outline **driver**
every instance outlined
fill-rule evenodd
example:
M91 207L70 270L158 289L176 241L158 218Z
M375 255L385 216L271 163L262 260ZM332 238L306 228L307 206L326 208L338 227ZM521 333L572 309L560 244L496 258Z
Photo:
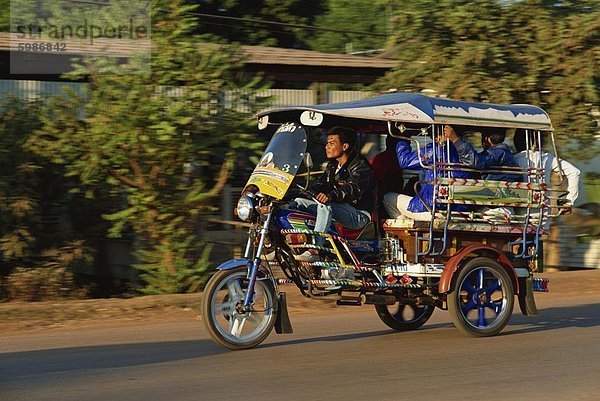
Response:
M370 221L371 217L370 213L375 207L374 189L375 183L371 166L367 160L355 150L356 138L356 132L350 128L342 127L334 127L328 132L325 150L328 163L324 172L310 189L314 193L316 201L303 198L296 198L288 207L316 215L315 232L328 233L330 229L332 218L345 227L351 229L360 229L366 226ZM295 258L300 261L311 262L319 259L317 255L307 250ZM325 238L317 235L316 239L317 245L324 245Z

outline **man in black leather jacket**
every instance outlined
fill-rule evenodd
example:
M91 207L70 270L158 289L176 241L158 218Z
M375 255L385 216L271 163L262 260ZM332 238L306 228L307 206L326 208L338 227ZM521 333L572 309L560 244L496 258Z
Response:
M311 186L311 190L316 194L315 198L318 202L309 199L299 198L290 203L290 207L316 215L315 231L324 233L328 233L331 225L332 218L345 227L351 229L361 229L369 223L371 211L375 208L374 188L375 182L371 166L367 160L359 154L355 148L356 138L356 132L351 129L343 127L335 127L328 132L325 150L329 160L324 173L315 184ZM319 258L315 255L307 251L295 258L301 261L312 261ZM324 240L321 236L317 238L318 243L322 244Z

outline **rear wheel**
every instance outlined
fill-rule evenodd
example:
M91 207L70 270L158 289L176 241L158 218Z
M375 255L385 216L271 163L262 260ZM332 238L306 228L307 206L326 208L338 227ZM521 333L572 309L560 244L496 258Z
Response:
M511 280L505 268L495 261L486 257L478 257L468 262L460 271L456 279L455 286L448 295L447 300L448 308L455 326L462 331L470 335L483 337L497 335L508 323L512 314L514 299L514 288Z
M375 308L381 320L389 327L398 331L407 331L414 330L422 326L431 316L435 308L433 305L410 303L403 303L399 302L393 305L375 305Z
M277 303L273 284L268 280L257 280L255 285L253 303L247 308L243 307L244 299L249 283L246 266L217 272L208 282L203 295L202 310L203 319L210 334L223 347L233 350L249 349L256 346L266 339L272 330L276 319Z

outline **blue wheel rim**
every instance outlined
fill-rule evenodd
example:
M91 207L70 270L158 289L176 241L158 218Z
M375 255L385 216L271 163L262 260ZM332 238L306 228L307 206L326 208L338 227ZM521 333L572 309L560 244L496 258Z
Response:
M460 308L463 318L468 324L477 329L488 329L493 327L501 322L503 317L507 312L507 300L506 287L503 283L503 279L492 269L488 267L479 267L471 271L464 277L459 286Z

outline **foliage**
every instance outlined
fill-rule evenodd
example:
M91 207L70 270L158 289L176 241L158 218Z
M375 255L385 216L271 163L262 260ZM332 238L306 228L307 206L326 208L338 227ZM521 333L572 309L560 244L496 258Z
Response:
M327 9L325 13L315 18L315 25L322 27L353 31L368 32L383 34L387 33L388 23L388 14L391 10L386 1L360 0L330 0L326 2ZM352 34L346 34L335 32L317 32L313 34L314 38L310 44L312 50L337 53L371 51L381 50L385 45L385 38L381 36L375 36Z
M153 32L153 54L151 68L144 64L144 59L133 57L123 64L109 57L84 59L69 76L75 79L88 77L89 85L83 99L72 91L52 100L43 119L44 127L28 143L30 149L64 167L67 176L77 178L76 190L84 193L90 200L107 195L112 196L117 209L103 216L112 224L109 234L115 237L131 232L139 243L139 267L147 280L147 292L194 290L206 265L206 258L194 259L194 251L203 245L195 234L202 214L213 209L215 201L236 163L263 146L250 132L255 129L250 118L264 102L254 96L254 90L260 87L260 79L246 77L240 71L244 61L237 47L201 45L193 41L194 21L186 13L191 7L182 7L179 1L174 0L158 9Z
M155 251L139 251L138 256L140 263L135 266L142 272L141 276L146 283L145 287L141 291L145 294L149 295L165 293L189 293L198 291L201 285L206 282L210 266L209 259L212 248L212 244L204 244L200 257L189 257L193 237L188 237L185 242L174 244L170 247L158 245ZM160 257L161 252L170 251L173 255L173 269L165 269L164 264Z
M208 34L230 42L238 42L244 44L308 49L329 52L344 53L348 49L355 51L374 50L384 48L385 38L376 36L352 34L341 32L330 32L297 27L272 25L255 21L267 21L297 25L311 25L324 28L369 32L385 33L387 28L388 13L391 8L386 0L367 1L363 0L208 0L200 3L195 12L200 13L246 19L237 21L198 16L198 33ZM188 0L187 4L198 4L198 1Z
M195 11L199 13L249 19L301 25L314 25L315 17L323 12L326 0L208 0L200 2L193 0L186 0L188 4L200 4ZM252 45L305 48L311 47L308 41L310 32L303 29L281 26L264 24L259 22L239 21L198 17L198 26L194 29L196 33L213 35L228 41Z
M84 240L75 240L73 241L69 241L63 246L59 248L52 248L44 250L41 255L46 261L41 266L46 268L65 271L70 267L77 263L90 264L93 260L92 249L86 246Z
M393 43L387 55L399 59L399 66L377 84L379 90L394 88L401 90L424 91L464 100L539 104L547 110L553 120L561 148L580 159L591 158L599 152L597 137L600 133L598 119L591 112L600 102L598 58L600 23L600 9L595 1L567 2L554 2L542 0L530 0L514 2L472 0L417 0L395 11Z
M0 32L8 32L10 27L10 0L0 0Z
M0 106L0 255L1 273L7 274L13 266L18 264L29 263L33 256L36 239L35 226L39 217L40 167L33 155L24 149L24 143L28 138L41 124L38 118L40 114L40 105L36 103L29 104L14 98L8 98Z
M32 301L38 301L70 298L74 299L84 298L88 291L77 284L71 268L78 263L91 263L93 259L91 253L91 249L85 246L83 241L74 241L58 249L54 248L46 250L41 255L46 261L36 268L17 267L5 280L4 289L9 300Z
M40 26L42 34L59 35L65 33L66 36L82 34L83 30L77 33L77 27L85 25L88 29L85 35L98 37L99 31L92 32L92 25L103 29L108 26L117 27L122 24L128 24L130 17L134 24L147 24L149 13L147 0L130 0L126 2L120 2L112 0L100 2L49 0L41 2L37 0L0 0L0 5L8 7L0 11L0 22L9 21L11 30L17 32L16 26L25 27L25 31L32 30L36 35ZM71 28L63 30L67 25Z
M73 234L48 222L53 220L60 199L64 197L65 184L60 182L60 175L41 158L33 154L27 149L26 142L30 140L41 126L40 116L42 112L42 104L35 102L26 102L17 98L7 98L0 105L0 282L0 298L27 299L36 300L71 294L79 291L73 281L73 275L70 269L76 263L88 264L92 262L90 251L81 241L69 241Z
M600 204L600 172L589 172L585 174L583 181L586 195L587 203L595 203Z
M513 41L521 45L513 49L512 63L515 68L516 77L512 88L514 101L540 104L549 112L558 133L558 148L567 150L572 156L581 159L590 159L600 152L600 145L597 140L600 133L600 119L592 113L595 105L596 111L600 103L600 8L597 1L560 2L536 1L531 0L517 4L511 9L513 21L512 26Z

